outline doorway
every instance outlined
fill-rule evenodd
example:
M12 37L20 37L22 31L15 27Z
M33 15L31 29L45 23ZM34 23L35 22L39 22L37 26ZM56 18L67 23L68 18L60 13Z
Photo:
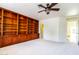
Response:
M69 17L71 18L67 18L67 40L71 43L79 44L78 43L79 39L78 41L79 38L78 35L79 37L79 25L78 27L79 23L79 18L77 17Z

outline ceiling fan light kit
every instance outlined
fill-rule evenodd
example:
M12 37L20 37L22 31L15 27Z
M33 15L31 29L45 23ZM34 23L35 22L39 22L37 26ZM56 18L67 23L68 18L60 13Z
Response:
M47 3L46 6L44 6L41 4L37 5L40 7L45 9L37 12L40 13L44 11L44 13L45 11L47 15L50 14L50 11L59 11L61 9L59 8L51 8L58 4L59 3L50 3L52 4Z

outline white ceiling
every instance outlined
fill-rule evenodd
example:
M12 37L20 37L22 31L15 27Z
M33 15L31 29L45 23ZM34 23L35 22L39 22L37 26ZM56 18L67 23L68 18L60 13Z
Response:
M39 20L50 18L55 17L62 15L66 16L79 15L79 3L60 3L53 7L57 7L60 8L60 11L56 12L55 11L51 11L51 12L48 16L45 12L39 13L37 12L41 10L44 8L39 8L37 5L41 3L0 3L0 7L1 7L14 11L25 15L36 19ZM45 5L45 3L42 4Z

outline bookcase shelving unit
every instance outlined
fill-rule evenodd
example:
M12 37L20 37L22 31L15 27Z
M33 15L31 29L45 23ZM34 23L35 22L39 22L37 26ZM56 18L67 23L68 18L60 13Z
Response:
M38 30L39 26L37 25L39 25L38 21L35 21L35 25L33 26L35 26L34 33L38 33L39 29Z
M19 24L20 27L19 28L19 33L24 34L28 34L28 27L27 23L28 25L27 17L21 16L20 15Z
M17 31L17 14L4 10L4 14L3 18L4 16L3 25L3 35L13 35L11 34L16 35Z
M38 28L39 24L39 21L32 18L26 16L12 11L2 8L0 8L0 47L2 47L14 44L22 42L31 40L39 38L39 30L38 32L39 26Z

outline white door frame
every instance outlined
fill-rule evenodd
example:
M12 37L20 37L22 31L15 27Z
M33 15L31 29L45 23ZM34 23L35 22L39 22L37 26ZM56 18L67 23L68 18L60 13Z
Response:
M70 21L74 23L78 23L76 24L77 28L76 30L78 31L75 31L71 30L75 33L73 34L76 35L76 41L78 42L73 42L74 40L75 39L71 40L73 44L74 43L78 44L79 40L79 17L70 17L66 19L68 20L66 21ZM72 38L74 38L73 35ZM73 22L74 21L76 22ZM75 28L76 28L76 27L75 26Z

